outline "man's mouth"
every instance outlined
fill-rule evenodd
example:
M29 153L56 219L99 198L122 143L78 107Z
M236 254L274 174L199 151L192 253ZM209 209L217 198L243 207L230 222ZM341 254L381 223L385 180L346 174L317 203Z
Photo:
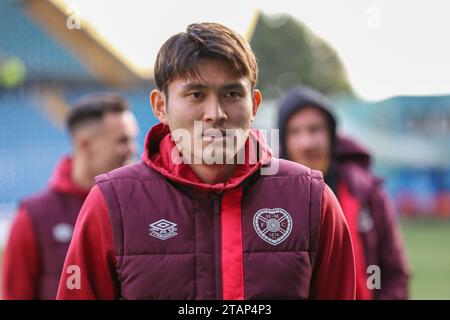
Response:
M218 141L223 141L226 137L226 130L224 129L207 129L209 130L205 130L202 134L202 140L205 141L209 142Z

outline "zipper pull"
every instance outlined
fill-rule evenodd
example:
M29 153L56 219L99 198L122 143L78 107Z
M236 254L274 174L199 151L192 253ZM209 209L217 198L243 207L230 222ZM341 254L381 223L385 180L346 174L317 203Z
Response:
M221 211L221 206L222 192L218 193L214 193L213 195L214 203L214 211L216 215L220 215Z

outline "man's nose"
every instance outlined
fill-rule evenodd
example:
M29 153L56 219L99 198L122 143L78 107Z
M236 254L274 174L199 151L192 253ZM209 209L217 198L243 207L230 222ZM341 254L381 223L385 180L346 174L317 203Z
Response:
M222 122L227 119L227 116L220 101L220 99L211 99L211 101L206 104L204 114L203 120L207 122Z
M304 135L298 139L298 145L299 149L303 151L304 150L306 151L314 148L315 144L314 138L310 135Z

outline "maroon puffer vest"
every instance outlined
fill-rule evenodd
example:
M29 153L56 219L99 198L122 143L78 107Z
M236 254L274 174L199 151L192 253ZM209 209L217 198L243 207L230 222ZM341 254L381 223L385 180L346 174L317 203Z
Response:
M121 299L222 299L221 274L221 223L220 195L181 186L170 181L144 163L140 162L97 177L97 183L106 201L112 225L114 246L117 262L116 269L119 276ZM285 160L271 159L280 163L277 175L266 176L255 174L245 182L242 204L242 221L244 292L245 299L308 299L313 268L316 255L321 216L321 202L324 185L321 173L310 170L303 166ZM253 218L262 209L270 209L283 208L292 218L290 234L285 240L275 245L267 242L257 233ZM150 235L156 228L162 238L167 235L171 237L164 240Z
M40 261L39 271L38 290L36 299L55 299L60 278L63 268L64 261L66 256L72 235L73 230L77 217L85 198L55 191L50 188L37 195L29 198L21 202L21 206L25 208L32 222L37 240Z

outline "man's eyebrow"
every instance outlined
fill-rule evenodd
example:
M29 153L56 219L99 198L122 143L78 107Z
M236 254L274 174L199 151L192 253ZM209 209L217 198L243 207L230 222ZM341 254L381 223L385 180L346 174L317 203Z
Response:
M183 91L199 90L211 88L208 85L200 83L188 83L182 86ZM239 82L232 82L234 83L229 83L224 85L219 89L223 90L243 90L245 89L245 85L243 83Z
M182 90L185 91L195 90L206 89L208 88L208 86L200 83L189 83L182 86Z
M245 88L244 84L243 84L239 82L234 82L236 83L231 83L227 84L222 87L223 90L244 90Z

